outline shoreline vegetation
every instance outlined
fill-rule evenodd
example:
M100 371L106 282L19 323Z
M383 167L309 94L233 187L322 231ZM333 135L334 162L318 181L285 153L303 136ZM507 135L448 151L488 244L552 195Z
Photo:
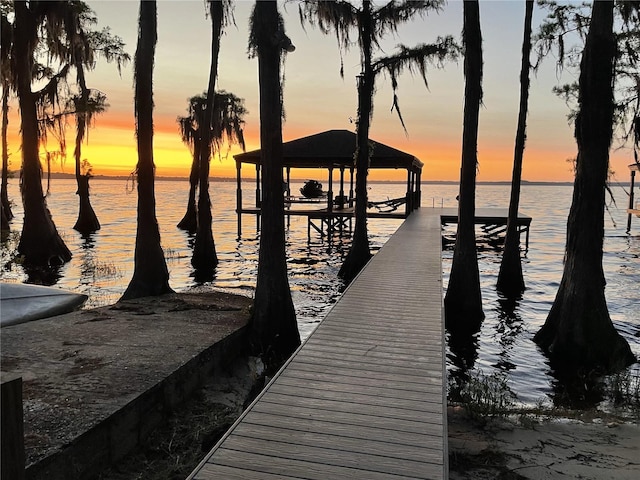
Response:
M555 186L572 186L573 182L532 181L531 181L523 180L521 184L526 185L542 186L546 185ZM92 175L92 180L127 180L132 177L129 175ZM438 180L430 181L424 180L420 183L424 185L458 185L460 181ZM161 181L188 181L188 176L155 176L156 180ZM52 179L75 179L75 174L71 173L57 172L52 172L50 175ZM368 180L368 183L377 184L405 184L407 180ZM478 181L477 185L511 185L511 181ZM215 182L237 182L235 177L215 177L210 177L210 181ZM18 178L20 172L16 171L9 171L9 178ZM303 182L309 177L301 177L299 178L292 178L292 181ZM622 186L627 186L629 182L617 183ZM253 178L243 178L243 180L248 181L256 180Z

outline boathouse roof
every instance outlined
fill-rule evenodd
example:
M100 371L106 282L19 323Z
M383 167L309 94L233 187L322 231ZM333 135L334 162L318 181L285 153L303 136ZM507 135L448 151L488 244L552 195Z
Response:
M283 143L283 167L308 168L325 168L345 166L352 166L354 162L354 154L356 147L356 134L348 130L330 130ZM414 156L374 140L369 139L374 145L370 168L403 168L409 170L421 170L423 166L422 162ZM233 156L237 163L260 164L260 149Z

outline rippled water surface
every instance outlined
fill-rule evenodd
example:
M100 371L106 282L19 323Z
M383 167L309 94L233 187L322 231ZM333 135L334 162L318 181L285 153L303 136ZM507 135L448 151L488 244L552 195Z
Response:
M515 309L503 308L495 288L501 253L491 248L481 248L479 261L486 318L477 339L478 348L473 356L473 369L488 374L498 371L507 373L509 385L523 403L531 404L553 394L553 381L545 358L531 339L545 321L561 278L567 216L573 187L557 185L524 185L520 211L532 217L529 249L522 262L527 289ZM61 269L56 285L89 295L86 308L114 303L124 291L133 273L133 255L136 227L136 195L123 180L93 179L92 184L92 203L103 228L85 240L72 228L77 216L75 181L54 179L48 201L55 223L73 254L73 259ZM302 337L308 336L344 289L336 273L349 246L349 238L335 236L329 241L312 232L308 241L306 218L292 216L287 232L287 247L291 289ZM613 192L617 205L610 205L606 217L604 266L607 283L606 295L612 320L619 331L629 342L634 353L640 357L640 303L638 299L640 280L640 219L634 217L630 235L625 233L627 196L622 188L614 187ZM259 241L253 216L243 216L243 235L238 239L235 209L235 182L211 182L216 250L220 261L212 286L250 296L255 286ZM196 286L190 265L192 237L175 227L185 212L188 182L157 180L156 185L157 213L162 242L170 272L170 284L177 292ZM423 208L456 206L457 186L425 184L423 188ZM476 207L508 207L509 186L478 185ZM398 220L369 219L369 228L372 250L377 251L402 222ZM27 281L21 267L7 262L15 248L15 241L2 245L2 280ZM369 198L373 201L404 196L405 184L371 184ZM19 232L23 214L15 179L9 185L10 198L18 200L11 229ZM452 250L443 252L443 273L445 289L451 262ZM256 189L251 181L243 187L246 199ZM449 370L456 370L454 358L450 355ZM297 191L300 185L292 184L292 191Z

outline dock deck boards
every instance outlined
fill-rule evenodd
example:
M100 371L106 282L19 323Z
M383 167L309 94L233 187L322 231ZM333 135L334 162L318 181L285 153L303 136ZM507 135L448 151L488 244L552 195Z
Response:
M475 224L499 224L506 225L508 217L508 209L504 208L484 208L475 208ZM436 208L433 209L440 212L441 219L443 224L448 223L457 223L458 219L458 208L449 208ZM519 213L518 216L518 224L522 226L529 226L532 220L532 217Z
M441 229L440 210L423 208L416 211L406 220L350 286L312 334L195 470L188 479L282 479L295 478L318 479L435 479L448 477L444 329L442 318Z

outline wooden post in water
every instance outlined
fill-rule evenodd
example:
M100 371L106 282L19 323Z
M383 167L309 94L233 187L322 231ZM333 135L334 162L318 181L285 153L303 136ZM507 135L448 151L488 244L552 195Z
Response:
M242 227L241 211L242 209L242 189L241 182L242 184L241 169L241 162L236 159L237 180L236 193L236 201L237 223L237 233L238 237L241 237Z
M22 394L22 377L8 376L2 379L0 404L1 416L1 463L0 467L1 480L25 480L25 461L23 415Z
M629 198L628 215L627 228L626 233L629 234L631 227L631 221L633 213L632 211L634 208L634 192L635 170L632 168L636 165L632 165L629 167L631 171L630 190Z
M406 187L405 200L405 218L411 213L412 193L412 187L411 189L412 181L412 174L410 167L407 171Z
M261 180L260 176L261 172L261 168L260 164L256 164L256 194L255 205L258 210L256 217L256 231L260 231L260 219L261 221L260 215L262 195L261 192Z

